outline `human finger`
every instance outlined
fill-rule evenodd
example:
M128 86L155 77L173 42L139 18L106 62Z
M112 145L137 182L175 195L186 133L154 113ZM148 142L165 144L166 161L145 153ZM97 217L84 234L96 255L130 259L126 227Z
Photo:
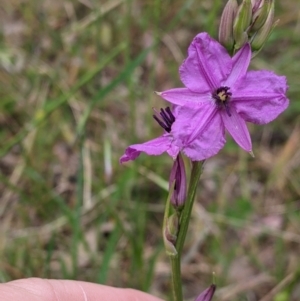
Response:
M80 281L68 280L58 280L34 278L29 278L27 279L22 279L0 284L0 300L3 301L77 301L162 301L162 300L143 292L137 290L131 289L116 288L103 285Z

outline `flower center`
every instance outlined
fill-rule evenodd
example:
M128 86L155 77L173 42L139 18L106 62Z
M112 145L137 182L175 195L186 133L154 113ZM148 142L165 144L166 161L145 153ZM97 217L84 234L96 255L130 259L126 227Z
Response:
M158 112L154 109L153 108L155 115L154 113L153 117L164 130L169 133L171 132L171 129L172 125L175 121L175 117L171 111L172 110L168 107L165 108L167 109L160 109L160 112Z
M212 95L213 98L215 99L217 106L222 107L224 107L228 116L231 116L229 105L230 97L233 95L231 94L233 93L229 92L230 88L226 86L216 89L216 90Z

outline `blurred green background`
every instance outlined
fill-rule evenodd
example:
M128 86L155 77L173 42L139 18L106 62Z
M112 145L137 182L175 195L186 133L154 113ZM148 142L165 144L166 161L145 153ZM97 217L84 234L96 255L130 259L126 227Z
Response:
M152 92L181 86L178 74L178 68L185 56L188 45L197 33L206 31L216 38L220 16L226 1L172 0L2 0L0 10L0 127L0 282L26 277L67 278L96 282L123 287L132 287L147 291L163 298L168 299L170 267L162 246L161 229L168 176L173 162L168 156L148 157L143 154L134 162L121 166L118 161L128 144L146 141L160 134L161 130L152 117L152 107L160 108L166 104ZM219 154L206 162L193 212L182 263L182 274L186 299L191 300L212 282L214 271L218 290L214 300L283 301L300 300L300 147L300 37L300 4L298 0L276 1L276 17L280 22L264 49L252 62L251 69L269 69L288 78L290 106L277 120L265 126L249 125L253 142L254 159L244 152L228 137L226 146Z

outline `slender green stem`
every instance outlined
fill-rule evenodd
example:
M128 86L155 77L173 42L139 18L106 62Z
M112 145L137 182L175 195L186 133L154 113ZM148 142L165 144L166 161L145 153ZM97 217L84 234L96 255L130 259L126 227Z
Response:
M171 242L167 236L169 219L170 217L171 204L170 203L171 196L173 193L175 184L175 180L170 187L165 209L164 215L163 226L163 236L165 247L166 252L168 256L170 259L171 264L172 282L172 290L173 300L176 301L183 301L182 291L181 276L180 278L181 273L180 266L180 261L178 258L178 253L175 248L174 244Z
M181 273L180 258L177 253L177 255L175 256L170 256L171 263L172 277L172 285L173 301L182 301L183 299L182 288L181 277Z
M189 187L188 192L187 199L185 203L184 208L181 214L180 225L178 236L176 243L176 249L178 253L179 260L181 259L180 258L184 243L188 228L192 209L196 192L196 191L198 184L202 171L202 166L204 161L194 161L196 162L192 162L192 168Z
M182 291L181 274L181 262L180 264L181 255L185 239L187 232L191 214L192 209L196 193L197 186L202 172L203 161L199 162L193 162L191 174L189 187L186 201L183 210L180 214L180 222L178 235L175 248L178 254L174 255L170 255L172 274L172 283L173 301L182 301L183 299Z

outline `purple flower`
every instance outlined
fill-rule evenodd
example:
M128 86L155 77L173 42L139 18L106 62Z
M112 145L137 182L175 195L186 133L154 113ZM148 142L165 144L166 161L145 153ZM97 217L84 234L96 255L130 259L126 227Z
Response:
M213 297L214 293L216 289L216 286L213 284L205 290L199 295L195 301L211 301Z
M251 49L249 44L245 45L231 58L223 47L206 33L200 33L193 40L188 50L188 56L180 68L180 77L186 88L177 88L157 93L164 99L180 107L176 120L172 127L173 139L181 141L183 152L192 160L202 160L216 154L223 146L225 142L225 127L238 145L248 152L252 152L252 145L250 136L245 121L257 124L265 124L273 120L288 107L289 101L285 95L288 87L284 76L279 76L270 71L247 71L251 58ZM202 152L209 149L207 153Z
M183 150L187 153L192 154L196 152L195 160L203 160L217 153L223 146L225 142L224 134L221 129L221 123L217 119L211 121L211 126L201 137L197 137L190 142L186 140L186 136L192 137L194 127L189 127L190 123L190 119L185 118L186 111L184 107L175 106L172 111L170 108L162 109L158 112L155 112L154 118L164 130L164 134L162 136L141 144L135 144L130 146L126 149L124 154L120 159L120 164L137 158L142 151L150 155L159 155L166 151L175 161L180 151ZM175 125L176 128L186 128L186 134L181 136L177 132L177 137L175 137L173 129ZM180 118L181 112L183 110L183 114ZM189 113L189 118L192 116Z
M125 154L120 158L120 163L123 163L135 159L139 156L141 152L145 152L149 155L159 155L163 153L163 152L167 152L171 157L176 158L180 150L180 146L176 145L181 143L174 140L172 133L172 126L176 119L176 110L172 111L168 106L166 109L161 109L159 113L155 112L154 118L165 131L163 135L155 139L149 141L142 144L136 144L132 145L125 150Z

